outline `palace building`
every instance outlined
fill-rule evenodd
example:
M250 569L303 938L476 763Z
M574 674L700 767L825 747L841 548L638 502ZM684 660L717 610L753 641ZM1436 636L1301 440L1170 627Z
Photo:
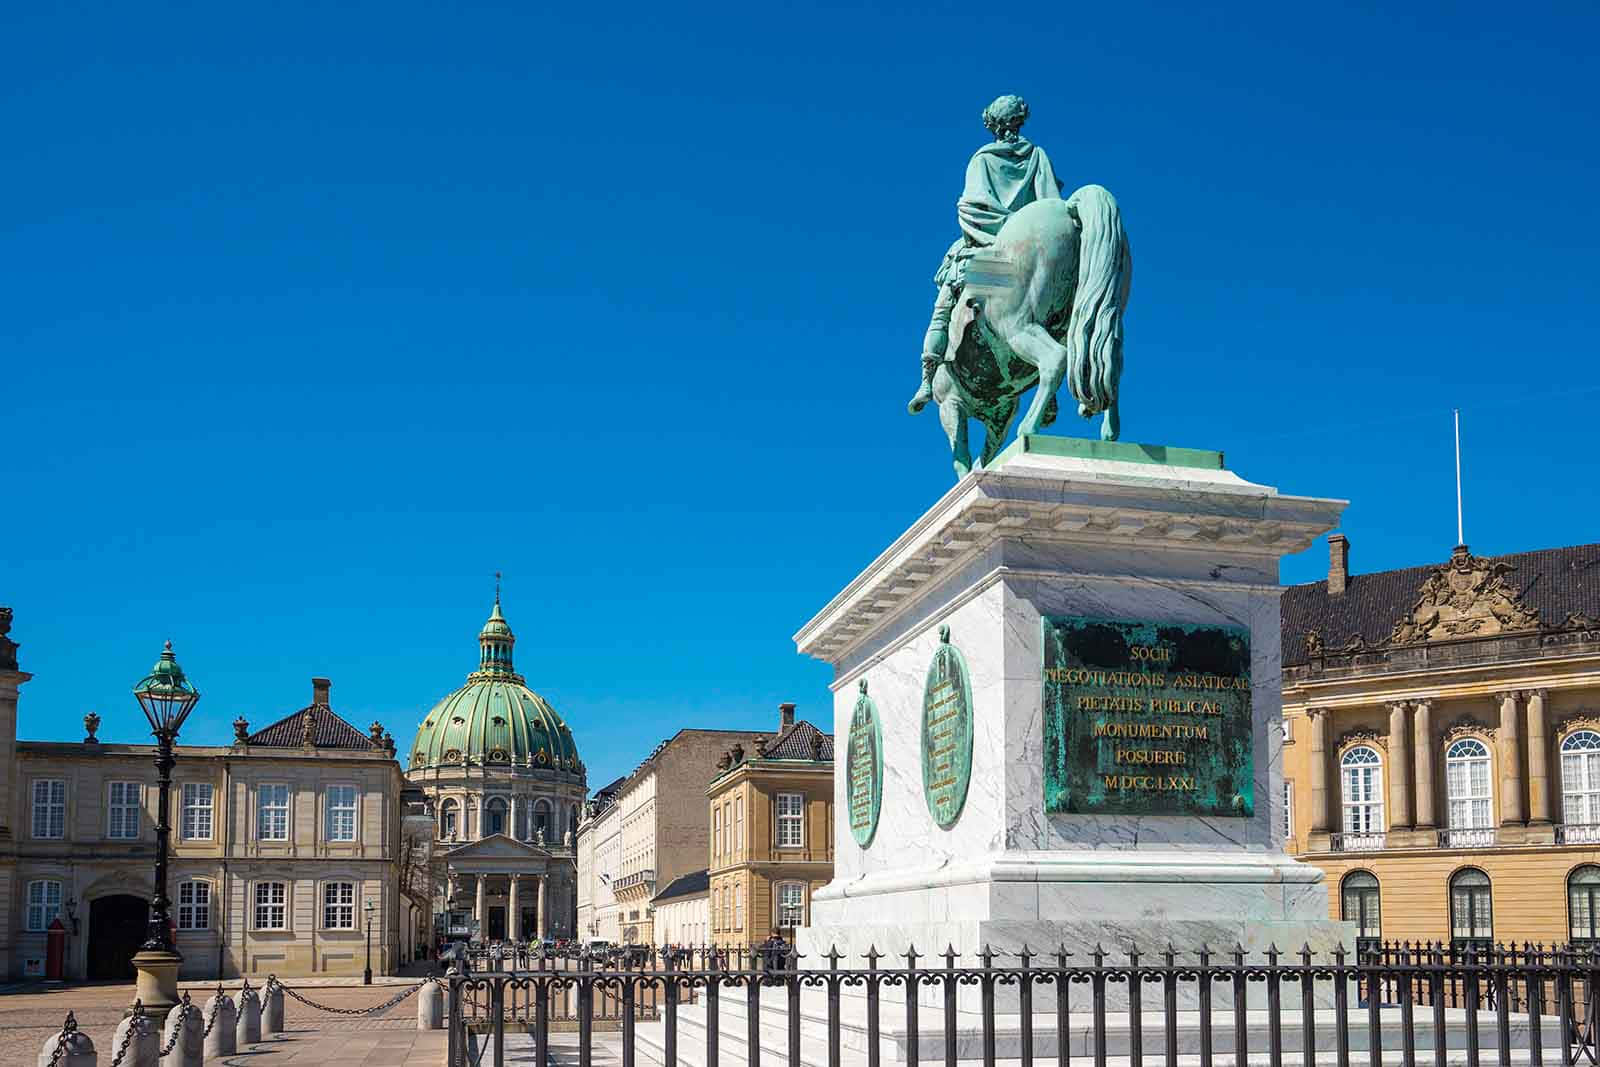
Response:
M574 838L586 789L586 772L569 728L547 701L529 688L513 662L514 633L502 613L498 592L490 615L479 634L479 663L463 685L435 704L419 725L404 774L408 783L424 797L435 827L432 857L434 936L521 940L574 936L576 925L576 876Z
M316 678L310 704L257 731L237 718L231 745L177 745L173 777L169 890L182 978L328 974L357 975L365 968L367 923L372 922L371 967L378 974L409 960L414 944L401 934L404 903L396 889L402 782L392 740L377 722L364 734L332 710L328 679ZM6 636L13 613L0 607L0 975L10 978L48 977L50 929L58 923L64 950L58 977L71 980L132 978L131 957L145 937L153 884L158 797L154 746L100 742L98 714L84 716L85 737L72 741L16 740L19 687L33 676L19 669L16 644Z
M1284 817L1288 850L1327 872L1333 917L1355 922L1360 940L1444 941L1460 947L1491 942L1593 942L1600 938L1600 544L1481 557L1460 546L1442 563L1369 574L1351 572L1347 538L1331 535L1328 579L1285 589L1282 599Z
M706 794L710 810L708 921L712 943L720 947L751 947L777 934L792 943L795 929L808 924L811 894L833 878L834 739L806 720L796 720L794 703L781 704L779 731L769 739L758 739L748 751L739 743L722 754Z

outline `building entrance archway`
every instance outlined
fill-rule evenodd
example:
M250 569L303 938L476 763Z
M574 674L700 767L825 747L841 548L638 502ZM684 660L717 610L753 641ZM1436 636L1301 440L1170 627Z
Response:
M135 976L131 959L147 936L150 903L142 897L124 894L112 894L95 899L90 903L87 978L93 980L130 980Z

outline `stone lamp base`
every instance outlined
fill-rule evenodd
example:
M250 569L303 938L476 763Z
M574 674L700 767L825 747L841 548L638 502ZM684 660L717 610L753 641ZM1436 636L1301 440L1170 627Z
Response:
M159 1025L180 1001L178 989L178 973L183 957L175 951L160 949L143 949L131 958L136 971L136 997L141 1003L141 1013Z

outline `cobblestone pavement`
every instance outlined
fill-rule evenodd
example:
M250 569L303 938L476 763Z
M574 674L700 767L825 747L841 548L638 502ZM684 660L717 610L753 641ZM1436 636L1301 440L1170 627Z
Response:
M444 1031L416 1032L416 994L375 1017L351 1017L313 1009L290 998L285 998L286 1033L239 1056L238 1063L263 1067L283 1063L315 1063L322 1067L440 1067L444 1059ZM58 1032L68 1010L73 1011L81 1029L94 1041L103 1065L109 1063L114 1031L134 997L133 983L22 987L0 995L0 1067L33 1067L46 1038ZM370 986L293 981L288 984L320 1004L347 1009L382 1003L417 979L385 979ZM215 987L183 984L193 999L202 1004ZM236 980L224 985L239 988Z

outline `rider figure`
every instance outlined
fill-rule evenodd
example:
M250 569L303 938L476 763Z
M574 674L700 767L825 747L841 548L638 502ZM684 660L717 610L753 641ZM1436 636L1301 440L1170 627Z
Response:
M938 293L922 350L922 381L907 410L917 414L932 397L934 375L940 363L949 357L949 327L954 306L965 283L968 262L976 252L992 244L1003 223L1014 212L1037 200L1060 197L1060 186L1046 153L1021 136L1019 131L1029 114L1026 102L1016 95L1003 95L983 110L983 122L996 141L977 150L967 167L964 191L957 204L962 236L951 245L935 278Z

